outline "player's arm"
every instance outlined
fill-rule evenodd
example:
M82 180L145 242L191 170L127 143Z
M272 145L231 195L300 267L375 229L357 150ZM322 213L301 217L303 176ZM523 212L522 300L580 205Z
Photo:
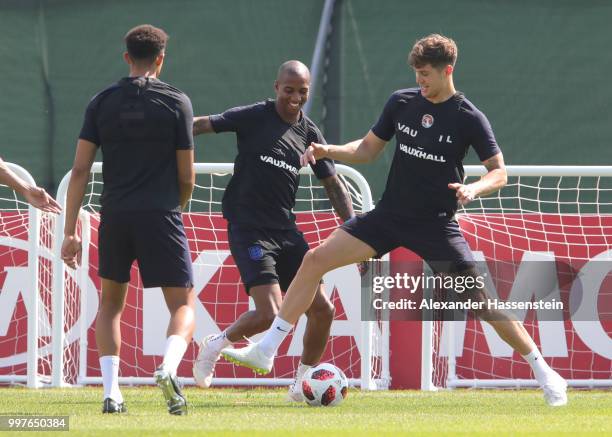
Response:
M193 167L194 161L194 149L179 149L176 151L177 161L179 193L179 198L181 209L185 210L190 199L195 185L195 172Z
M4 161L0 157L0 183L4 184L10 187L22 196L33 206L47 212L57 213L61 212L61 207L44 189L28 183L17 175L6 165Z
M338 216L344 221L346 221L354 216L354 213L351 200L350 195L344 183L340 179L337 174L333 175L320 180L325 189L332 205Z
M211 133L215 132L213 128L212 124L210 120L210 116L202 116L198 117L195 117L193 121L193 135L196 136L202 134Z
M357 164L371 162L379 156L387 142L391 139L395 132L393 113L397 105L398 98L397 93L393 93L387 102L377 122L368 132L364 137L355 141L342 145L328 145L313 143L307 148L301 159L302 167L309 162L313 163L317 160L325 157L342 162Z
M195 171L193 167L194 161L194 142L193 138L196 122L193 116L193 110L191 102L188 96L184 95L181 100L179 115L179 122L177 131L176 144L177 179L179 190L179 204L182 211L185 210L192 195L195 184ZM209 116L200 118L207 118L207 124L210 125Z
M0 158L0 183L8 186L14 190L18 193L22 195L26 192L28 188L28 184L22 179L9 169L5 162Z
M249 105L230 108L222 113L203 116L193 118L193 136L202 134L213 133L233 132L237 133L244 129L259 128L258 119L262 112L263 105L259 103L257 104Z
M317 159L327 158L343 162L356 164L357 163L365 163L370 162L377 158L383 149L387 142L377 136L371 130L362 138L343 145L329 145L313 143L307 148L301 159L301 165L304 166L310 163L315 163Z
M507 174L502 153L500 152L482 162L488 172L479 180L473 183L465 185L458 183L448 184L448 187L455 190L457 198L460 204L464 205L478 197L487 195L495 192L501 189L507 182Z
M64 239L61 252L62 258L69 267L75 268L80 261L81 253L81 242L76 233L77 223L80 209L85 192L93 162L95 158L97 146L88 140L78 139L77 148L67 192L66 207L66 214L64 230Z

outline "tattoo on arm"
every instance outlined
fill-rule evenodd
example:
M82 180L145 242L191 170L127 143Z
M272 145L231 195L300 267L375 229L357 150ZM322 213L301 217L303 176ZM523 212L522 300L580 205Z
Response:
M327 194L334 209L340 218L345 221L354 216L354 213L350 195L346 187L337 175L334 175L321 180L322 183L326 190Z
M214 131L211 124L209 116L204 116L200 117L195 117L193 124L193 134L194 136L206 133L213 133Z

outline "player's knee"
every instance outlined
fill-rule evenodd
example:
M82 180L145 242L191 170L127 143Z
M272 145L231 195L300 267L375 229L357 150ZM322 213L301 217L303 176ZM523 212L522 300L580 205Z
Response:
M323 255L322 257L321 251L317 249L319 248L309 249L305 255L302 264L303 268L320 273L325 273L327 270L327 261Z
M114 316L122 313L124 305L122 301L117 301L109 299L105 299L100 302L99 312L107 316Z
M256 313L257 317L255 319L257 326L263 331L268 329L272 324L277 314L277 310L274 308L269 308L265 310L258 310Z
M317 256L314 250L315 249L309 249L304 256L302 263L303 268L312 268L316 266L317 260Z

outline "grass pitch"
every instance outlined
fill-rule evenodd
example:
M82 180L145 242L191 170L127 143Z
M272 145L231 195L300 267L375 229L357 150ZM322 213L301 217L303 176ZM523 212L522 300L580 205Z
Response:
M135 387L122 389L129 412L124 415L101 415L102 391L99 387L30 390L22 388L0 388L0 415L70 415L70 435L130 436L201 435L317 435L322 436L345 435L394 435L414 433L512 434L559 433L585 434L590 433L612 434L612 391L570 391L568 407L552 408L545 405L540 391L531 390L460 390L432 393L413 391L362 392L353 389L343 404L334 408L315 408L302 404L293 404L285 401L286 389L223 389L203 390L189 387L184 390L189 404L189 416L175 417L167 414L161 393L156 387ZM63 433L49 432L56 436Z

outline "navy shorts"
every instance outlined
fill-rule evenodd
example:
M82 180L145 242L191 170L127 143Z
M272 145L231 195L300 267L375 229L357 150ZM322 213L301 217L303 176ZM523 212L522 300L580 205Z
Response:
M353 218L342 225L341 229L369 245L381 256L398 247L404 247L414 252L426 261L435 273L454 273L461 272L475 267L475 261L473 256L456 220L447 216L423 218L408 218L395 216L380 209L376 208L370 212Z
M283 293L287 290L299 268L304 257L309 247L303 236L302 232L296 229L282 230L256 228L228 223L228 238L231 252L240 273L242 281L248 294L251 287L278 283Z
M192 263L181 215L177 212L129 212L102 213L99 228L99 277L122 283L129 281L132 262L137 260L144 288L159 287L182 287L189 288L193 286Z

